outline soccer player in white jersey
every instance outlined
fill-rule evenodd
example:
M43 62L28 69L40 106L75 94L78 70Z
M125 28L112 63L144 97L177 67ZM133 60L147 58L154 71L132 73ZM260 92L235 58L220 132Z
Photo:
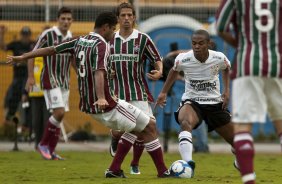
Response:
M155 104L163 107L166 103L166 99L167 93L181 71L184 71L185 87L185 91L182 97L182 100L178 109L175 113L175 118L181 128L178 138L179 138L179 151L182 159L188 162L194 170L195 166L195 162L192 159L192 130L197 128L204 119L208 127L208 131L214 130L226 140L231 146L233 141L233 126L230 122L231 116L227 109L229 98L229 80L230 62L223 53L209 50L210 38L209 33L204 30L197 30L192 35L192 50L178 55L175 60L174 66L170 71L163 87ZM222 95L220 92L219 72L222 72L223 83L224 87Z
M109 55L110 55L108 41L112 38L117 22L116 16L111 12L103 12L98 15L95 22L94 32L91 32L87 35L64 42L58 45L40 49L24 54L21 56L8 56L8 61L12 63L34 57L50 55L57 53L72 53L75 57L77 69L80 98L80 110L90 115L97 120L110 128L127 132L126 136L122 137L120 141L126 146L130 148L137 138L137 135L143 137L145 146L153 161L157 170L158 177L170 177L170 173L165 164L163 158L163 153L158 138L155 120L140 109L130 104L123 100L117 99L112 93L112 91L109 86L109 81L108 79L110 74ZM119 157L120 162L110 166L105 173L105 178L126 178L120 166L129 150L127 152L123 157Z

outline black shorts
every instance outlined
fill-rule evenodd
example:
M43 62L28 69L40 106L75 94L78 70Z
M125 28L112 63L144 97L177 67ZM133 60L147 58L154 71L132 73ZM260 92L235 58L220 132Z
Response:
M226 110L222 109L222 103L216 104L200 104L194 101L190 100L185 100L180 103L179 107L175 113L174 111L175 119L179 125L178 117L179 111L185 104L190 104L197 114L199 119L199 121L195 127L193 128L196 129L202 122L202 120L204 120L208 127L208 132L210 132L217 128L225 125L231 122L231 115L229 111L230 110L224 109Z

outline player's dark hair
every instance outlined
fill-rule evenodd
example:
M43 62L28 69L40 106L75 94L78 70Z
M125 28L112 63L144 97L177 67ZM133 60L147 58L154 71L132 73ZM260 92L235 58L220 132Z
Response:
M117 18L114 13L109 11L105 11L105 12L100 13L97 17L95 21L95 27L93 28L101 28L103 25L108 24L109 24L110 27L115 26L117 23Z
M119 16L121 11L121 9L126 8L132 9L132 12L135 17L136 13L135 9L132 4L125 2L124 2L122 3L117 7L116 12L116 16Z
M68 13L72 14L72 10L70 8L66 7L61 7L58 11L57 15L58 19L61 15L62 14Z
M193 32L192 36L197 35L201 35L205 36L207 41L210 41L210 37L209 33L205 30L199 29L201 30L195 30L197 31Z

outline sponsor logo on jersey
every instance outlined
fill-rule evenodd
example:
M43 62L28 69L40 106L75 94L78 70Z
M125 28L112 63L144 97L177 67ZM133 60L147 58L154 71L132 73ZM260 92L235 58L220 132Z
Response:
M206 82L203 80L190 80L190 85L194 90L199 91L211 91L216 90L216 81L210 82Z
M86 47L91 47L97 43L97 40L87 40L89 39L80 38L78 42L78 46L79 45Z
M211 58L215 59L222 60L222 57L215 55Z
M131 61L138 62L138 55L136 54L113 54L110 56L110 60L113 62L122 61Z
M182 63L189 62L190 60L190 58L187 58L182 60L181 59Z

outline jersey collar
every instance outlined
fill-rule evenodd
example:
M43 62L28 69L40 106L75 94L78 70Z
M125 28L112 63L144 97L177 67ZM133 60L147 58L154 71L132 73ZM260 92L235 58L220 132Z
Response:
M95 36L98 37L103 41L107 43L107 41L99 34L94 32L90 32L89 35Z
M115 36L115 40L117 38L119 38L125 42L126 42L132 39L138 38L138 35L139 31L135 29L133 29L133 31L130 36L125 39L120 35L120 30L116 32Z
M53 28L57 35L62 36L63 36L63 41L62 39L63 42L64 40L72 38L72 34L68 29L66 36L64 36L63 35L57 26L53 26Z

